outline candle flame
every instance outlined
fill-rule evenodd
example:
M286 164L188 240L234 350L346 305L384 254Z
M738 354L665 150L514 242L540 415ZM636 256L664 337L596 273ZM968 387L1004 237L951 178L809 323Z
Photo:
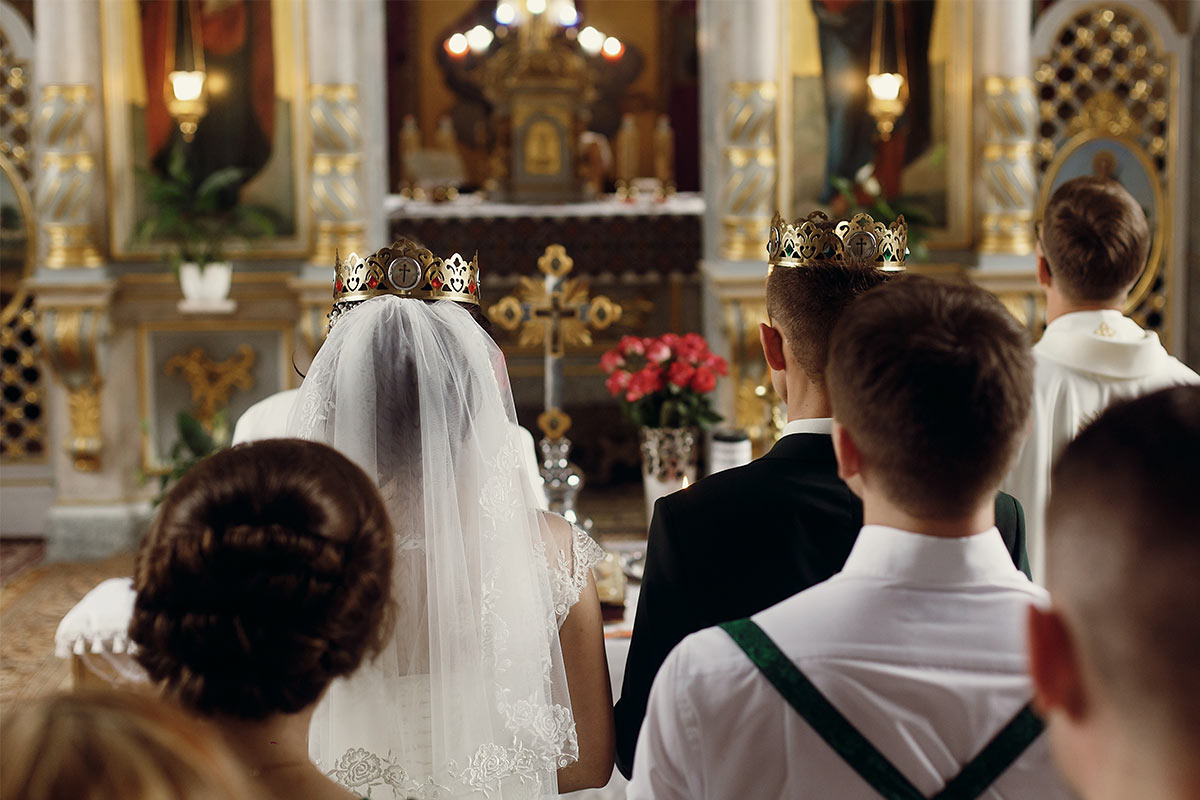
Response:
M689 478L685 475L682 483L681 490L689 488L690 483Z

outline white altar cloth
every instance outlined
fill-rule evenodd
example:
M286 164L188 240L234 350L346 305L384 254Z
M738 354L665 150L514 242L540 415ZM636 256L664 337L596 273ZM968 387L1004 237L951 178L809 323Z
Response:
M465 195L456 200L438 203L412 200L399 195L388 195L385 201L385 212L388 218L433 219L468 217L530 217L551 219L581 217L652 216L702 216L705 209L704 199L700 193L678 193L660 202L652 198L640 199L630 202L618 200L613 196L586 202L551 204L508 203L484 200L475 195Z

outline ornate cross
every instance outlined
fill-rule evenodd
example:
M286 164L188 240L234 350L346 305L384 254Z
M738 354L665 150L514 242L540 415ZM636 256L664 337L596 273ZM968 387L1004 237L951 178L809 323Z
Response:
M602 330L620 320L622 308L605 296L589 297L589 287L584 279L568 279L574 263L561 244L548 246L537 264L544 278L523 277L515 295L503 297L489 309L489 317L500 327L509 331L519 330L518 342L520 346L544 345L545 380L544 387L544 413L539 416L538 423L545 437L539 442L541 472L551 510L561 513L573 522L577 521L574 509L575 497L584 484L583 472L569 461L571 442L564 437L571 424L570 417L561 409L562 359L568 345L591 345L591 329Z

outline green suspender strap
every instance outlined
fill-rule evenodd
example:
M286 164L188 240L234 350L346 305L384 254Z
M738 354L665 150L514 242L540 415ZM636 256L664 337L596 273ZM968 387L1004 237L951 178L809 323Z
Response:
M889 762L825 697L815 686L779 649L761 628L749 618L720 624L771 683L812 728L850 767L887 800L927 800L922 793ZM975 800L1013 763L1041 733L1044 725L1027 704L947 785L930 800Z

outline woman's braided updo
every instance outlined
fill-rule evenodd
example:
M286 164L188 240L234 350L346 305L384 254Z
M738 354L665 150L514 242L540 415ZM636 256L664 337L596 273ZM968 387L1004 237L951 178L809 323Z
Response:
M138 643L138 660L155 680L188 707L200 712L258 719L274 713L294 713L314 703L333 679L354 672L364 657L381 649L393 558L392 534L386 510L373 483L360 468L333 449L314 442L280 439L251 443L217 453L194 467L171 489L137 555L134 580L137 596L129 634Z

